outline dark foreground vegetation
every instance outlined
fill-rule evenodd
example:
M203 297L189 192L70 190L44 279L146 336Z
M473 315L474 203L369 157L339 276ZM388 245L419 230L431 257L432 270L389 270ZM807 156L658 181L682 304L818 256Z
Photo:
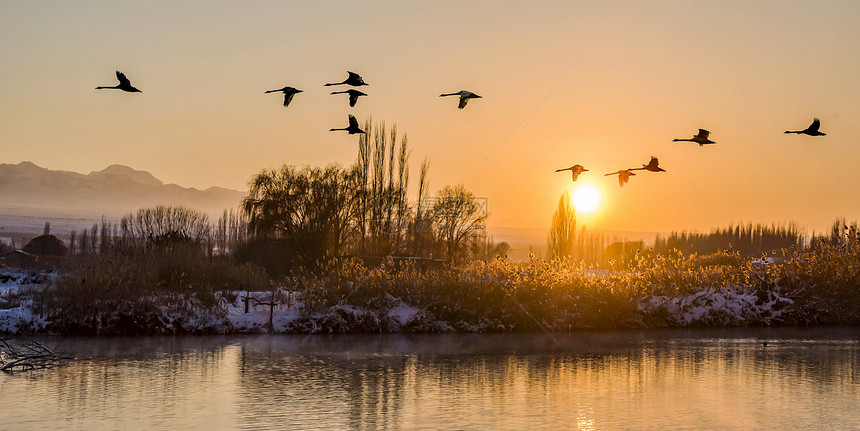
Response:
M785 251L785 259L753 259L731 250L705 255L674 252L659 254L643 250L624 269L604 269L565 258L518 263L502 259L474 260L436 269L424 269L412 261L387 259L371 269L358 258L333 258L312 269L298 269L278 279L270 279L262 268L224 256L209 256L198 248L185 244L162 248L155 254L144 249L115 251L74 260L48 287L37 287L2 299L8 305L27 303L45 325L24 326L21 330L66 334L104 334L222 333L247 331L316 332L556 331L583 328L628 328L682 326L860 325L860 240L846 237L835 240L817 240L808 246ZM242 302L247 295L268 320L257 326L235 326L230 314L243 314ZM408 309L408 316L393 314L392 310Z
M485 233L486 207L463 186L445 186L434 197L429 194L428 164L422 164L415 200L408 199L409 170L405 136L398 143L396 131L366 123L355 166L287 167L259 173L250 181L249 194L239 212L227 211L215 224L195 210L172 207L143 208L115 223L105 222L86 231L72 234L67 247L48 237L31 250L57 250L50 259L40 254L32 264L50 262L56 275L45 278L0 278L0 287L16 282L17 288L0 290L0 332L110 335L238 332L563 331L584 328L626 328L683 326L814 325L860 324L860 235L856 226L838 220L830 233L805 238L796 226L739 225L706 233L673 233L647 248L643 242L607 241L577 228L575 215L564 195L552 220L546 260L534 255L528 263L507 260L507 244L495 244ZM16 258L27 259L32 253L18 253Z

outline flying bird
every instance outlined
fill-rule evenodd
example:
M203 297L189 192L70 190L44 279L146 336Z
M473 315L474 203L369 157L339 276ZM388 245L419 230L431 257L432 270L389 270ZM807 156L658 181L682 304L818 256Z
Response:
M694 142L699 144L699 146L703 146L709 144L713 144L717 143L708 139L710 134L710 132L704 129L698 129L698 134L694 135L691 139L673 139L673 142L684 141Z
M464 90L463 90L458 92L445 94L442 94L438 97L453 96L459 96L459 106L458 104L459 109L463 109L467 104L469 99L476 98L483 98L477 94Z
M346 128L334 128L329 131L346 131L350 134L360 133L364 134L365 132L358 127L358 122L354 116L350 114L349 117L349 126Z
M786 131L783 133L788 134L792 133L801 134L805 134L811 136L825 136L825 133L819 131L820 125L820 120L816 117L810 126L804 130L796 131Z
M116 76L119 82L119 84L115 86L99 86L94 89L118 89L122 90L126 92L142 92L142 91L132 86L129 79L120 71L116 71Z
M577 164L567 168L565 168L556 170L556 172L560 172L564 171L569 170L572 172L572 180L575 182L580 174L587 171L589 171L582 166L582 165Z
M635 173L632 172L633 169L628 169L624 170L621 170L611 173L606 174L603 176L618 175L618 178L620 187L624 187L624 184L628 182L630 176L635 176Z
M303 92L304 91L288 86L280 89L270 90L264 93L283 92L284 96L284 101L283 106L286 107L290 104L295 94Z
M665 170L659 167L658 164L659 163L657 158L651 155L651 159L649 163L641 168L634 168L629 170L647 170L653 172L665 172Z
M337 94L342 94L344 93L349 94L349 106L354 107L357 101L360 96L367 96L367 94L363 92L357 90L351 89L341 91L336 91L331 93L332 95Z
M329 86L346 84L352 86L364 86L370 84L365 83L361 76L356 73L350 71L346 71L348 72L348 77L345 81L337 83L328 83L324 86Z

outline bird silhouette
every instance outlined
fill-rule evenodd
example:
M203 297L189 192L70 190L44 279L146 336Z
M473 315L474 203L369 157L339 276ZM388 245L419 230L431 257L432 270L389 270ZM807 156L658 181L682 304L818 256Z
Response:
M328 83L324 86L329 86L346 84L352 86L364 86L370 84L365 83L361 76L356 73L347 70L348 74L348 78L342 82L336 83Z
M606 174L603 176L618 175L619 185L621 187L625 186L623 185L628 182L630 176L634 176L637 175L631 171L634 169L628 169L624 170L621 170L611 173Z
M126 92L142 92L142 91L132 86L129 79L120 71L116 71L116 76L119 82L119 84L115 86L99 86L94 89L118 89L122 90Z
M342 94L344 93L349 94L349 106L354 107L357 101L359 96L367 96L367 94L363 92L357 90L351 89L341 91L336 91L331 93L332 95L337 94Z
M284 96L284 101L283 106L286 107L290 104L295 94L303 92L304 91L291 87L287 86L280 89L269 90L264 93L283 92Z
M556 170L556 172L560 172L564 171L569 170L572 172L572 180L575 182L580 174L587 171L589 171L582 166L582 165L577 164L567 168L565 168Z
M665 172L665 170L659 167L658 164L659 163L657 158L651 155L651 159L649 163L641 168L634 168L629 170L647 170L653 172Z
M364 134L365 132L358 127L358 122L354 116L350 114L349 117L349 126L346 128L334 128L329 131L346 131L350 134L360 133Z
M463 109L467 104L469 99L476 98L483 98L477 94L464 90L457 92L453 93L442 94L438 97L455 96L459 96L459 106L458 104L459 109Z
M713 144L717 143L708 139L710 134L710 132L704 129L698 129L698 134L694 135L691 139L673 139L673 142L684 141L694 142L699 144L699 146L703 146L709 144Z
M818 118L814 118L814 120L811 125L807 128L803 130L797 131L786 131L783 133L788 134L792 133L801 134L805 134L811 136L825 136L826 134L819 131L820 125L820 121Z

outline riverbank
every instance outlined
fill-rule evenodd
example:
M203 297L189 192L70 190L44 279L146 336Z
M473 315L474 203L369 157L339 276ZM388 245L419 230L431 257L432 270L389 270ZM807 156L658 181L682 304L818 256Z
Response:
M590 328L626 328L847 325L860 323L857 295L856 266L831 268L806 255L778 264L767 264L726 254L707 258L652 259L625 270L598 270L564 262L537 261L524 264L503 261L471 263L462 267L430 272L384 264L370 270L351 260L336 262L317 275L308 274L286 278L265 290L225 290L152 293L135 297L91 294L86 301L64 302L62 307L53 306L54 290L76 281L55 273L33 273L5 268L0 276L0 334L115 335L280 333L397 333L567 331Z

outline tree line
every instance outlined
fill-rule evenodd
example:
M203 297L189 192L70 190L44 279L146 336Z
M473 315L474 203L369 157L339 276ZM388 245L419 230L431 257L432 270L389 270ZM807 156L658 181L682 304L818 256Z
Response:
M124 217L116 223L103 219L101 223L70 235L70 253L76 255L104 253L111 249L135 248L140 249L169 247L176 244L192 244L210 255L232 255L242 260L255 261L275 273L284 273L297 266L314 268L334 258L355 256L377 261L386 256L411 256L458 262L473 258L490 258L503 255L509 247L496 245L486 234L487 207L485 199L478 198L462 185L445 186L434 196L430 195L429 162L421 163L416 193L410 198L409 150L407 137L398 135L396 125L387 129L384 122L374 124L369 119L365 125L366 133L359 138L357 162L347 167L337 165L300 167L285 165L277 169L266 169L251 177L247 196L236 210L228 210L213 224L204 213L184 207L161 206L141 209Z
M299 168L286 165L276 170L265 170L252 177L248 195L242 202L241 209L248 222L249 240L243 251L255 256L276 254L286 259L280 261L287 266L297 264L313 267L332 258L351 256L375 258L386 256L408 256L441 259L456 262L471 258L487 240L485 229L487 217L486 206L462 185L444 186L437 196L429 196L429 164L425 159L420 168L417 191L412 201L409 196L410 175L408 141L406 136L399 137L396 126L386 129L384 122L374 124L368 119L358 145L358 157L353 165L345 168L335 165Z
M656 236L653 247L647 247L643 241L614 240L609 243L604 235L587 232L584 226L577 232L576 215L568 192L564 192L553 215L547 240L547 259L566 258L591 264L612 266L616 263L629 263L640 253L664 254L681 253L685 255L697 254L704 255L728 251L747 257L759 257L764 255L784 257L797 249L824 243L837 245L860 241L860 228L855 221L849 226L844 219L837 219L829 231L822 234L814 234L808 239L796 223L774 224L733 224L723 228L716 228L707 233L685 231Z

